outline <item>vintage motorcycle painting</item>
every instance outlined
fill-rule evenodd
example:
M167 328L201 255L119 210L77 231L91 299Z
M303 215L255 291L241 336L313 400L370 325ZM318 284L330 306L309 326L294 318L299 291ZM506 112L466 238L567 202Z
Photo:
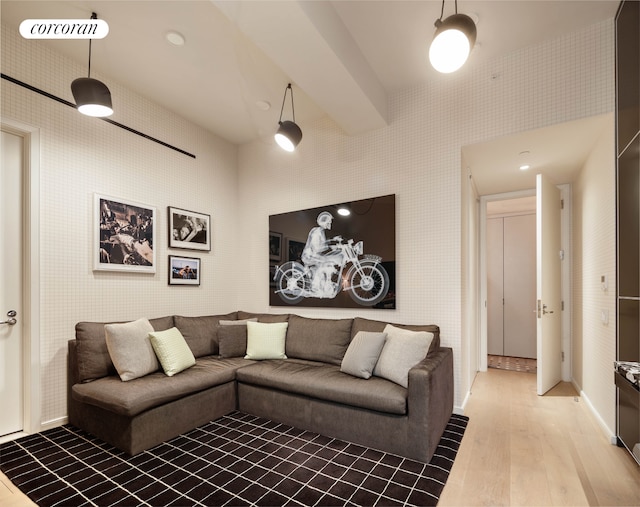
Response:
M271 304L321 306L395 308L395 288L392 283L395 279L395 207L394 196L388 196L350 204L351 214L345 217L338 213L340 206L329 206L295 213L286 220L280 215L280 221L270 221L270 228L281 227L287 222L297 225L308 224L312 215L316 213L314 225L307 229L306 240L295 241L295 245L305 245L300 249L288 248L281 262L272 267ZM385 262L379 252L368 252L365 246L370 243L381 248L389 259ZM383 201L374 209L376 199ZM347 240L342 237L347 234L351 236ZM330 236L334 231L343 233ZM298 237L302 236L301 232L295 231Z

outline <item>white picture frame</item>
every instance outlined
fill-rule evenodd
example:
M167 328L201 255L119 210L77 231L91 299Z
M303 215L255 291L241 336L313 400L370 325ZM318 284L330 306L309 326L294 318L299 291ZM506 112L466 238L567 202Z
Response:
M94 198L94 246L93 250L94 264L94 271L106 271L156 273L156 265L156 208L142 203L95 193Z

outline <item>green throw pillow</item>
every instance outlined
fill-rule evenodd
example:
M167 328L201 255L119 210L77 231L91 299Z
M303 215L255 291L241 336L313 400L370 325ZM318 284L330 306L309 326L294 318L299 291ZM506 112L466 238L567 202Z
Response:
M194 356L191 350L179 330L175 326L169 330L149 333L149 338L160 363L164 371L167 376L172 376L192 366L196 363Z
M285 352L285 341L288 324L287 322L270 323L250 322L247 322L247 349L245 359L261 360L266 359L287 359Z

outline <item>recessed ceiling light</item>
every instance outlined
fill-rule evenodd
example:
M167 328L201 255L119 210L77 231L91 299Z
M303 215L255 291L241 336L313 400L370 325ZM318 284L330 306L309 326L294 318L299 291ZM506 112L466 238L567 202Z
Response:
M266 111L268 111L271 107L271 103L265 100L259 100L257 101L256 102L256 107L261 110Z
M165 36L166 40L171 44L175 46L183 46L185 43L185 39L183 35L175 31L170 31L165 34Z
M523 171L526 170L530 169L530 165L526 164L524 164L520 166L519 169Z

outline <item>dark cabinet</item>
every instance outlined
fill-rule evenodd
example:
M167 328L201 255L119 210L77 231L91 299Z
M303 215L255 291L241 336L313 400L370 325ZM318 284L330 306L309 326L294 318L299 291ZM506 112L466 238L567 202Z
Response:
M618 294L622 297L640 297L640 291L640 168L638 155L640 148L640 137L636 136L632 142L618 158L618 263L619 273Z
M615 19L616 35L616 84L617 226L617 346L616 357L618 361L640 363L640 28L640 0L622 0ZM617 442L628 449L640 464L640 391L637 384L617 372L614 374L617 390Z
M618 155L622 152L635 137L640 129L640 9L638 0L631 1L628 0L621 2L616 18L616 74L617 78L616 91L616 99L618 142Z

